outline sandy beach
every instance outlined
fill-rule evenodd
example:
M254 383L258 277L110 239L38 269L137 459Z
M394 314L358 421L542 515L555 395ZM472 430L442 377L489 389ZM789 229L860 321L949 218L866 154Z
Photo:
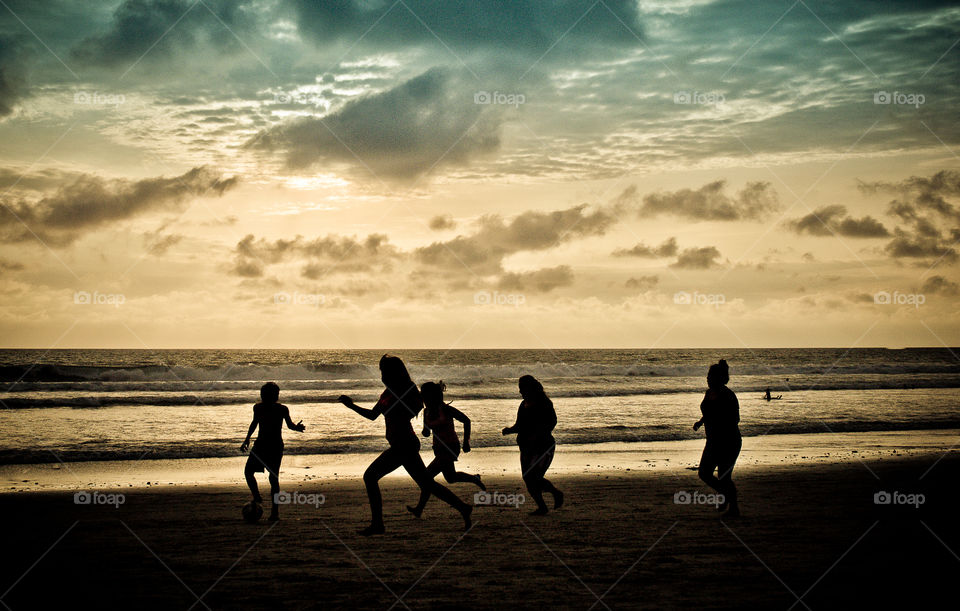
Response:
M247 497L236 460L182 461L178 477L167 460L128 465L8 466L1 473L6 487L20 470L35 477L1 499L15 525L7 548L17 550L4 579L2 602L12 609L45 608L55 604L108 608L325 608L330 607L473 608L840 608L926 604L952 595L960 533L956 523L957 431L748 437L737 476L744 517L722 522L712 506L699 504L709 492L693 472L699 443L613 444L560 450L553 481L567 493L567 505L543 518L527 515L533 506L476 506L474 527L464 535L457 515L434 498L420 521L404 511L418 493L409 478L392 476L383 481L387 535L368 539L355 535L370 517L359 473L366 456L349 456L323 467L330 457L298 456L285 465L280 486L300 503L285 507L280 522L242 523L238 510ZM477 450L460 462L463 469L481 471L490 490L516 501L525 492L508 449ZM99 486L94 504L75 504L73 496L90 482ZM472 498L475 488L460 483L453 488L462 498ZM890 492L892 504L876 504L876 493ZM232 472L233 483L219 479Z

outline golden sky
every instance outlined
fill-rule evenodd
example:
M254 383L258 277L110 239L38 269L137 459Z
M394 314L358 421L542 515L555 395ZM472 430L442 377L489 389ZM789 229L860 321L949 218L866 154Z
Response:
M0 329L3 347L279 347L316 348L939 346L959 345L957 243L960 238L960 94L960 9L946 2L903 3L702 1L337 1L130 0L106 3L5 1L0 11Z

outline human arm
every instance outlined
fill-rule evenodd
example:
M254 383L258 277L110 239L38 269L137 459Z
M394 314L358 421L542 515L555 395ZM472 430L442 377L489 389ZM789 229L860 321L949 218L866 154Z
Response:
M471 451L470 441L471 429L471 420L467 416L457 409L448 405L446 409L451 417L463 424L464 432L464 439L462 445L463 452L467 453Z
M345 395L341 395L338 399L339 402L358 414L371 421L376 419L381 413L379 403L372 409L363 408L355 404L351 398Z
M520 424L520 410L518 409L517 417L514 425L502 429L502 435L506 435L515 434L518 432ZM522 410L523 403L521 403L521 408Z
M258 419L256 409L254 411L254 416L248 428L248 431L245 439L240 448L241 452L245 452L249 447L249 443L252 436L258 425Z
M286 424L287 428L300 432L304 432L306 426L302 424L302 420L295 424L293 423L288 409L284 407L284 417Z

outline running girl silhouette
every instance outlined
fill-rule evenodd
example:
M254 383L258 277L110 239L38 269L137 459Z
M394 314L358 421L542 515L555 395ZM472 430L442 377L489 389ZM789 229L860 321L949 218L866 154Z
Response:
M541 383L532 376L524 375L519 380L519 389L523 399L519 407L515 425L502 429L502 435L517 434L517 441L520 451L522 475L528 490L538 507L531 515L544 515L549 512L543 498L543 491L550 492L554 498L554 509L560 508L564 501L564 494L544 477L554 457L556 443L552 433L557 423L557 417L552 402L546 395Z
M729 380L729 369L725 359L710 366L707 377L708 389L700 406L702 417L693 427L695 431L704 425L706 432L706 442L699 466L698 475L706 483L718 492L724 495L724 501L718 509L725 512L724 517L740 517L737 490L732 480L732 472L742 447L742 439L739 427L739 404L735 393L726 386ZM714 471L718 471L719 477L714 476Z
M463 502L447 488L436 482L428 474L419 453L420 443L410 421L423 409L422 399L402 360L395 356L383 355L379 362L382 381L386 388L373 408L368 409L357 406L349 396L341 395L338 400L353 411L370 420L374 420L383 414L389 447L380 454L366 470L363 477L370 504L372 517L370 526L357 532L365 536L385 533L382 512L382 498L378 481L402 465L422 490L434 495L446 502L461 513L466 529L470 528L473 507Z
M479 475L472 475L455 470L454 462L456 462L462 448L454 426L455 419L463 424L464 431L463 452L468 454L471 450L470 444L471 420L456 408L444 402L443 395L446 388L441 380L439 383L427 382L421 386L421 394L424 404L423 415L424 419L423 436L428 438L433 432L433 448L434 458L426 468L427 474L431 479L441 472L447 483L467 482L475 484L482 490L487 490ZM407 509L417 517L420 517L430 497L430 491L422 488L419 502L415 507L407 505Z

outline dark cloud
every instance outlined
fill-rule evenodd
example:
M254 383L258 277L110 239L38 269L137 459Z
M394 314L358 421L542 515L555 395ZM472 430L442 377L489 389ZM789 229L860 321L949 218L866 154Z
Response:
M19 242L38 237L51 246L65 246L80 237L84 231L152 211L181 209L188 199L209 194L219 196L237 184L237 177L223 178L218 172L202 165L180 176L149 178L135 181L120 179L109 180L93 175L83 175L62 187L53 194L32 202L4 202L0 214L0 241Z
M934 275L927 279L921 287L921 292L931 294L939 294L951 296L956 295L960 292L960 284L959 284L939 275Z
M87 36L71 50L72 58L87 64L109 66L128 66L140 60L150 63L178 55L186 55L204 45L210 48L236 51L244 48L234 35L249 41L258 28L254 3L229 0L205 0L199 4L188 0L125 0L114 11L111 22L103 31Z
M451 215L436 215L429 222L429 226L431 230L439 231L455 229L456 223Z
M501 272L503 258L516 252L545 250L574 239L604 234L618 219L606 210L586 211L587 205L579 205L571 208L549 212L527 211L506 222L502 217L494 215L482 217L477 223L475 231L468 235L460 235L452 239L416 249L415 256L421 263L457 270L468 269L475 273L482 275Z
M928 177L913 176L898 182L860 182L857 187L866 194L889 193L896 196L888 205L888 213L905 225L894 229L893 238L885 247L887 253L894 258L934 258L951 262L957 260L956 244L960 239L960 210L949 200L960 197L960 170L942 170Z
M649 290L655 287L659 281L659 277L655 275L648 275L650 276L630 277L625 283L625 288L643 291Z
M847 215L847 208L842 205L832 205L822 207L803 217L785 222L786 226L798 234L806 234L818 236L824 236L839 235L856 238L875 238L890 237L890 233L882 223L870 216L865 216L857 219Z
M639 217L653 217L665 214L694 220L711 221L758 220L779 208L778 196L769 183L763 182L750 182L735 196L726 195L726 180L718 180L707 184L697 190L683 189L672 192L653 193L644 196L640 204L636 186L629 187L615 199L614 204L620 206L637 207Z
M19 99L25 95L25 79L23 73L23 62L22 53L18 52L19 46L15 46L16 38L0 35L0 118L12 113L15 105Z
M569 266L563 265L550 268L545 268L533 271L517 273L513 272L503 273L498 283L498 288L505 290L548 292L556 288L571 285L574 279L573 271Z
M292 9L299 28L304 37L325 45L340 42L351 44L361 39L366 47L429 46L445 52L474 53L485 51L525 56L526 67L542 55L545 61L589 52L595 57L602 49L621 51L641 45L639 38L642 34L637 3L631 0L608 0L594 5L580 0L513 0L506 2L495 0L419 0L408 4L362 0L334 0L323 2L312 0L287 0L285 4Z
M711 247L692 248L684 249L679 255L675 263L671 264L671 267L682 269L708 269L714 267L718 264L716 260L722 255L716 247L710 246Z
M678 251L677 241L675 237L671 237L656 247L652 247L642 243L640 243L629 249L621 249L615 250L612 254L619 257L633 257L654 258L671 257L676 255Z
M481 114L490 107L473 103L473 92L477 87L469 87L450 71L434 68L387 91L350 101L338 111L324 117L299 118L262 132L247 143L248 147L285 153L288 165L293 168L303 168L319 163L351 166L361 172L371 171L379 178L410 179L441 165L464 164L473 156L495 150L499 145L499 120L496 113Z
M235 247L233 273L245 277L258 277L263 275L267 266L287 261L305 262L300 274L306 278L316 279L329 274L353 272L364 272L389 269L393 262L403 256L383 234L372 234L362 241L354 237L329 235L308 240L299 235L290 240L280 239L271 242L262 238L258 239L249 233Z

